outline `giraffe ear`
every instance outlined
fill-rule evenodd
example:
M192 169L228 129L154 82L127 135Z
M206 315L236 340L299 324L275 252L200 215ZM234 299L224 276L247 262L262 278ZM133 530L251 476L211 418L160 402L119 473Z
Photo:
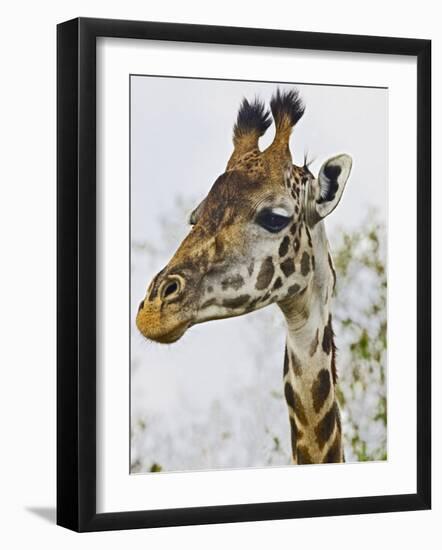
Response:
M341 198L352 167L352 160L350 156L346 154L341 154L326 161L322 166L318 176L319 192L319 196L316 200L316 212L319 219L323 219L335 209Z

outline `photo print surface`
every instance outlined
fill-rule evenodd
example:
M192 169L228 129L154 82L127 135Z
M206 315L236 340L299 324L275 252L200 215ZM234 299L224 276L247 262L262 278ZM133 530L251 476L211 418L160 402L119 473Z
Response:
M315 84L254 82L131 75L130 84L131 307L130 312L131 354L131 473L204 470L387 460L387 129L388 89Z

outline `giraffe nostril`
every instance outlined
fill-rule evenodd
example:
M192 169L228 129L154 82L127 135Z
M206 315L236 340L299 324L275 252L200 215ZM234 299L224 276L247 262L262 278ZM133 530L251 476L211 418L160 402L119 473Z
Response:
M144 304L144 300L142 300L139 305L138 309L138 313L142 308L143 310Z
M183 283L178 276L173 276L167 279L162 286L160 293L162 300L168 300L174 298L179 295L183 287Z
M177 283L174 281L173 283L169 283L164 290L163 295L164 297L169 296L172 294L176 294L174 293L177 292L178 288L178 283Z

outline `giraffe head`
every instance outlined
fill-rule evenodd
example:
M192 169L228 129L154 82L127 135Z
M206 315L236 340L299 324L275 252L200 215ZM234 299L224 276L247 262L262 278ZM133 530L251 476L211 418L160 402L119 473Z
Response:
M191 230L168 263L152 280L137 313L136 324L143 335L158 342L169 343L176 341L193 325L211 320L241 315L275 303L283 303L305 293L309 287L315 267L315 252L311 234L317 224L335 208L341 197L351 169L351 158L347 155L338 155L324 162L316 179L306 166L294 166L288 144L292 130L304 112L304 107L296 90L281 93L278 89L270 104L276 129L274 141L265 151L259 151L258 140L271 124L270 113L258 99L250 103L244 99L239 110L233 133L234 150L227 164L226 171L217 178L207 195L190 216Z

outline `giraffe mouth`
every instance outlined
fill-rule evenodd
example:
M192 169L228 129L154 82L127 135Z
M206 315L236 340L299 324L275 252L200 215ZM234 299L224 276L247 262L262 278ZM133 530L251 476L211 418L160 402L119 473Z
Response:
M152 318L144 312L140 310L136 318L136 325L141 334L147 339L162 344L170 344L175 342L180 339L192 324L193 323L189 320L178 322L162 322L157 319Z
M166 344L170 344L175 342L179 340L190 327L192 323L188 322L177 326L171 331L164 333L153 338L152 337L148 338L159 343Z

